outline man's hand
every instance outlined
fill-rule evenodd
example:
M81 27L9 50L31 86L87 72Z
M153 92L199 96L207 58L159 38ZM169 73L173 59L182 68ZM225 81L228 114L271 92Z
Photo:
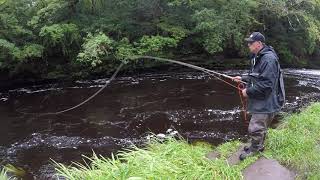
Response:
M245 88L244 90L243 88L242 93L243 97L247 98L248 96Z
M238 82L242 80L243 79L239 76L235 76L237 77L233 77L233 81L234 81Z

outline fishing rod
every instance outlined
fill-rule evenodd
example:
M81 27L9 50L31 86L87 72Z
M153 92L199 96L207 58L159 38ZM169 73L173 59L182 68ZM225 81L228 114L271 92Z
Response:
M133 59L152 59L156 60L169 62L182 65L194 69L204 72L208 74L223 77L229 79L233 81L235 81L234 78L228 75L220 73L216 71L211 70L201 67L187 63L170 59L157 57L149 56L133 56ZM244 83L242 84L247 84L246 82L239 80L236 82Z
M247 126L249 122L248 120L247 111L247 100L244 96L242 92L243 89L245 89L247 82L245 82L241 80L236 80L232 77L225 74L220 73L216 71L211 70L194 65L187 63L170 59L157 57L149 56L134 56L133 59L153 59L155 60L169 62L181 65L204 72L223 82L236 89L237 89L241 104L241 110L243 114L243 117L245 125ZM221 77L226 78L230 80L235 81L237 84L237 86L221 78Z
M244 113L244 118L245 122L247 122L246 109L246 100L244 96L243 98L242 91L247 83L243 81L239 80L236 81L233 77L230 76L225 74L220 73L216 71L211 70L194 65L187 63L170 59L157 57L149 56L134 56L130 58L133 60L138 59L151 59L161 61L169 62L177 64L201 71L212 76L221 81L237 89L238 90L242 106L242 110ZM110 84L112 80L114 80L122 67L123 67L124 63L122 62L108 81L106 81L105 85L98 90L98 91L82 102L72 107L59 111L55 112L43 113L29 113L16 110L19 113L29 115L45 116L48 115L56 115L71 111L83 105L94 98L96 96ZM238 85L236 86L229 82L221 78L225 78L237 82Z

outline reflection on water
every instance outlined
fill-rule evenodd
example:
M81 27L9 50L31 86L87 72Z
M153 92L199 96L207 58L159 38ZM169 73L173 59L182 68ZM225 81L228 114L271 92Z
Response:
M64 109L79 103L95 92L98 88L103 86L105 79L90 81L79 81L70 85L52 84L14 89L0 94L0 117L2 124L0 128L0 162L10 163L24 168L30 172L32 176L38 177L51 176L54 172L54 168L50 162L50 158L58 162L68 163L81 160L81 154L91 155L92 149L99 154L107 155L131 144L140 144L144 142L148 132L159 133L164 133L169 129L175 129L184 137L190 140L203 140L216 144L229 140L246 138L246 129L240 115L240 104L237 91L216 80L204 74L196 72L186 72L182 73L154 74L141 75L136 77L122 77L113 82L109 87L89 103L71 112L59 115L38 117L33 115L24 115L16 112L16 109L27 112L52 112ZM287 95L286 112L294 111L309 101L315 101L320 99L320 70L305 70L285 69L285 78ZM225 71L224 73L234 75L243 73L243 71Z

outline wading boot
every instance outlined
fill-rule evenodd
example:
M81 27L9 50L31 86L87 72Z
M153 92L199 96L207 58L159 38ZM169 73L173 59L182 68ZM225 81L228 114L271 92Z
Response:
M243 150L246 151L247 151L252 147L250 146L244 146ZM259 148L258 149L259 152L263 152L264 150L264 146Z
M248 147L246 151L245 149L240 155L239 158L241 161L247 158L248 157L256 155L260 152L262 151L256 148Z

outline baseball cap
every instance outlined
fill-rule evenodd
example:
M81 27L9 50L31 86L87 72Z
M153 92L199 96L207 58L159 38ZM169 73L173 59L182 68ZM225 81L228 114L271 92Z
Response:
M258 41L265 42L265 38L264 35L263 35L259 32L254 32L247 38L245 38L245 41L248 42L253 42Z

